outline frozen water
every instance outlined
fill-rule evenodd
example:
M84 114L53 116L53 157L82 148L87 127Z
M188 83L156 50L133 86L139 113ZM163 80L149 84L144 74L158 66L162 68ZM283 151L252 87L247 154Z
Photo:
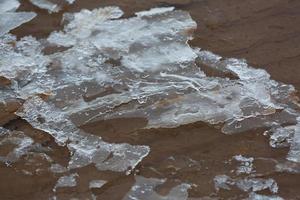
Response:
M245 192L249 192L250 193L262 191L268 189L271 193L275 194L278 193L278 186L275 180L271 179L272 178L267 179L259 178L240 178L234 179L226 175L219 175L214 178L215 187L216 191L219 191L220 189L229 190L234 186L241 190Z
M107 181L101 180L92 180L91 182L90 180L89 187L90 189L95 188L100 188L107 183Z
M1 36L7 33L11 30L16 28L24 23L25 23L33 19L36 15L34 12L3 12L5 13L0 13L0 36Z
M48 104L39 97L32 97L25 102L23 106L23 110L17 113L20 116L25 119L34 127L50 134L55 138L58 143L62 145L66 144L72 153L72 156L68 167L69 169L78 168L94 163L99 170L110 170L120 172L126 171L129 172L149 153L149 148L146 146L133 146L125 143L123 144L112 144L102 141L100 137L94 136L86 133L80 130L69 120L67 115Z
M8 12L11 11L15 11L20 5L19 1L15 0L0 0L0 13Z
M11 30L33 19L36 15L34 12L14 12L20 5L19 1L15 0L0 0L0 37L7 33Z
M140 176L136 176L135 178L136 182L135 183L130 190L123 199L124 200L135 200L139 199L148 200L187 200L188 196L188 192L187 192L190 187L190 185L186 184L181 184L171 189L169 193L165 196L163 196L155 192L155 188L162 184L166 181L165 179L145 178Z
M30 0L31 3L36 6L42 9L44 9L48 10L49 13L58 12L59 12L61 8L56 4L52 3L51 1L45 0Z
M76 174L72 174L68 176L63 176L59 178L56 185L55 186L54 190L55 192L57 188L68 187L75 187L77 184L76 177L79 175L75 173Z
M289 152L288 157L287 159L294 162L300 163L300 116L298 119L298 124L295 126L293 139L291 143L290 151Z
M284 199L278 196L270 196L262 195L254 193L251 193L249 196L248 200L282 200Z
M3 128L0 128L0 149L6 147L6 145L13 145L14 147L8 154L4 156L0 156L0 161L5 163L9 165L19 160L19 158L28 153L28 151L32 149L31 148L34 142L32 139L21 132L15 131L12 132Z
M254 159L255 158L251 157L248 158L241 155L236 155L238 156L234 156L233 159L234 159L239 162L240 162L240 167L239 165L236 171L236 172L238 175L241 174L249 174L253 172L253 163Z

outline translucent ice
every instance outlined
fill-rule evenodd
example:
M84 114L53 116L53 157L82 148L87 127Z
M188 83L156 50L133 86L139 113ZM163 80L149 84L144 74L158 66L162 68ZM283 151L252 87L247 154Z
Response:
M62 145L66 143L72 154L68 169L79 168L94 163L99 170L110 170L120 172L126 171L129 172L149 153L149 148L146 146L133 146L125 143L123 144L112 144L102 141L100 137L88 134L80 130L69 120L67 115L64 112L60 111L48 104L39 97L32 97L25 102L22 110L16 113L21 117L29 122L34 127L50 134L55 138L58 143Z
M162 184L167 180L161 179L149 178L145 178L140 176L136 176L135 178L136 182L135 183L131 189L126 195L123 199L124 200L135 200L139 199L148 200L187 200L188 196L188 192L187 192L190 187L190 185L186 184L181 184L171 189L169 193L165 196L163 196L155 192L155 188Z

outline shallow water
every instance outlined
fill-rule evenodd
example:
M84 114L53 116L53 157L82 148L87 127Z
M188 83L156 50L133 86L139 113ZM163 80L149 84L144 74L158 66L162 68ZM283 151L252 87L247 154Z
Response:
M93 25L93 15L86 23L75 25L75 36L80 38L84 33L86 26L97 34L111 31L107 37L104 33L95 44L101 53L112 57L105 62L109 67L105 73L122 83L110 85L110 79L104 84L110 86L103 89L94 81L82 86L89 88L88 92L72 82L83 81L79 75L53 84L57 89L55 98L51 98L52 94L44 93L34 97L30 96L48 87L48 80L37 77L38 83L19 83L24 89L20 90L20 99L13 99L15 94L3 93L9 97L1 107L3 111L0 118L5 130L0 130L1 142L0 155L8 159L0 163L0 177L8 181L0 181L0 199L72 199L174 199L280 199L300 199L299 187L300 169L296 161L299 157L299 142L292 137L299 132L294 126L299 111L295 92L286 86L272 88L274 92L271 103L264 98L265 92L260 86L254 87L254 95L250 92L261 74L263 78L262 85L269 84L269 77L262 71L249 70L255 80L247 85L245 75L232 67L230 72L220 70L228 61L220 57L220 63L212 64L203 51L195 51L196 47L228 57L246 58L251 66L266 69L273 79L300 88L299 69L298 23L299 19L297 10L300 4L294 1L227 1L142 1L76 1L73 5L57 1L61 6L61 11L51 14L34 6L28 1L23 1L18 11L32 11L38 14L36 18L11 32L20 38L29 35L42 39L48 37L54 30L63 30L62 14L66 12L79 12L82 8L93 9L106 6L119 6L125 13L121 19L134 18L134 13L156 7L174 6L176 11L165 18L176 19L174 23L164 24L151 18L163 30L158 33L176 39L176 47L172 43L147 39L147 49L156 48L152 53L136 46L140 59L136 59L134 47L130 54L124 53L128 36L134 34L135 43L142 43L145 33L158 30L148 25L130 34L118 36L118 30L124 30L131 25L115 26L118 20L114 19L103 25ZM56 51L54 58L67 66L69 71L60 72L59 64L52 61L50 75L81 74L86 78L94 77L95 71L84 68L88 61L70 63L86 49L94 55L98 55L85 44L58 47L48 46L41 52L34 51L34 55L52 55ZM260 113L240 124L228 121L234 117L239 120L240 111L234 103L242 103L235 96L228 99L223 96L233 90L241 97L258 98L259 107L250 100L250 107L241 107L244 115L251 111ZM269 140L269 129L274 121L285 127L283 136L279 133ZM176 60L182 56L171 50L170 56L161 56L165 46L169 49L185 49L184 60ZM295 110L295 114L281 114L278 102L283 107ZM173 34L167 26L178 28L177 20L183 20L181 30ZM134 73L130 70L117 71L120 64L139 71ZM26 72L14 75L21 79L32 76ZM178 65L178 71L173 71L174 63L190 66L182 69ZM84 90L84 105L76 100ZM224 105L218 110L210 98ZM195 37L189 42L193 51L184 43L191 36ZM196 70L194 63L208 76L203 76ZM139 26L141 22L136 18L131 28ZM156 73L163 65L167 70L162 73ZM201 97L194 94L194 88L200 90ZM114 53L105 47L113 47L118 50ZM124 146L119 144L125 144L127 154L123 158ZM286 129L292 130L291 136L286 134ZM148 62L149 69L140 65ZM35 48L33 39L28 41ZM277 133L276 125L271 131ZM237 66L245 64L239 60ZM199 57L195 62L195 52ZM17 110L19 118L13 114ZM4 80L4 85L11 84ZM156 87L164 93L157 92ZM60 88L61 83L67 86ZM89 155L91 151L98 153ZM99 150L93 150L99 145ZM63 44L67 41L64 37Z

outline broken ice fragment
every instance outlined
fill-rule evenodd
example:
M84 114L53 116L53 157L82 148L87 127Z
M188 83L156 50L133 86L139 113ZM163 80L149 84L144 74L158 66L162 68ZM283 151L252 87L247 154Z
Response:
M68 169L66 167L62 166L59 164L52 164L50 168L50 171L54 173L64 173L68 171Z
M8 12L11 11L15 11L20 5L19 1L15 0L0 0L0 13Z
M90 180L89 187L90 189L97 188L99 189L100 188L107 183L107 181L101 180L92 180L91 182Z
M236 161L240 162L240 167L239 165L236 172L239 176L239 174L249 174L253 172L253 163L254 159L255 158L251 157L248 158L241 155L238 155L233 157Z
M70 4L72 4L77 0L64 0Z
M56 191L57 188L70 187L75 187L77 184L76 177L79 175L75 173L76 174L72 174L68 176L63 176L59 178L53 190Z
M262 195L254 193L250 193L249 198L246 200L284 200L284 199L278 196L272 196Z
M0 128L0 149L3 148L7 148L6 146L13 145L13 150L9 151L7 155L4 155L0 156L0 161L9 164L13 163L19 160L23 155L27 154L30 149L31 151L31 147L34 142L31 138L25 135L21 132L15 131L10 131L3 128Z
M49 13L58 12L60 11L60 7L58 5L51 2L47 0L30 0L31 3L36 6L42 9L44 9L48 10Z
M162 14L164 13L173 11L176 8L172 7L162 7L160 8L153 8L147 11L143 11L135 13L138 17L141 17L155 15Z
M124 200L135 200L139 199L148 200L187 200L188 196L188 190L191 186L188 184L181 184L171 189L169 193L165 196L161 195L156 192L155 193L155 188L162 184L166 181L165 179L145 178L140 176L136 176L135 178L136 182L129 192L126 195L123 199Z
M298 122L296 126L295 126L293 139L291 143L290 151L289 151L287 159L294 162L300 163L300 117L296 120L298 120Z
M85 133L77 128L72 122L68 120L68 116L62 111L45 102L40 97L33 97L27 100L23 105L23 110L17 112L18 115L29 122L34 127L50 134L54 137L59 144L63 144L67 143L68 148L73 153L68 167L69 169L78 168L94 163L99 170L103 171L108 170L120 172L128 171L129 172L134 169L139 162L149 153L149 147L145 146L135 146L124 143L125 144L112 144L104 142L99 137ZM43 118L42 122L39 118Z
M257 178L247 178L241 179L243 178L234 179L226 175L219 175L214 178L215 187L218 192L221 189L230 190L232 186L235 186L241 190L247 192L255 192L262 191L268 189L271 193L275 193L274 194L278 192L278 186L275 180L271 179L272 178L267 179Z
M3 12L5 13L0 13L0 36L1 36L7 33L11 30L33 19L36 15L34 12Z

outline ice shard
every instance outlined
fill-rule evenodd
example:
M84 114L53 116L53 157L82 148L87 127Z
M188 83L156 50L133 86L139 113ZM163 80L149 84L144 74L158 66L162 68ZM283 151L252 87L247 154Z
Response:
M17 114L21 117L26 120L34 127L50 134L56 139L57 143L62 145L66 144L71 152L72 156L68 168L71 169L83 167L93 163L98 169L103 171L108 170L120 172L129 172L136 167L136 166L149 152L149 147L145 146L135 146L124 143L125 144L112 144L104 142L100 137L88 134L80 130L69 120L67 115L62 111L60 111L48 104L39 97L32 97L25 102L22 109Z
M53 13L58 12L60 11L60 7L56 4L52 3L51 1L45 0L30 0L31 3L36 6L42 9L44 9L48 10L49 13Z
M187 184L181 184L171 189L169 193L165 196L163 196L159 194L155 191L155 188L162 184L167 180L161 179L149 178L145 178L140 176L136 176L135 178L136 182L131 189L126 195L123 199L124 200L134 200L138 199L149 200L187 200L188 198L188 192L187 192L191 185Z
M5 13L0 13L0 36L1 36L7 33L11 30L16 28L24 23L28 22L33 19L36 15L34 12L3 12Z

